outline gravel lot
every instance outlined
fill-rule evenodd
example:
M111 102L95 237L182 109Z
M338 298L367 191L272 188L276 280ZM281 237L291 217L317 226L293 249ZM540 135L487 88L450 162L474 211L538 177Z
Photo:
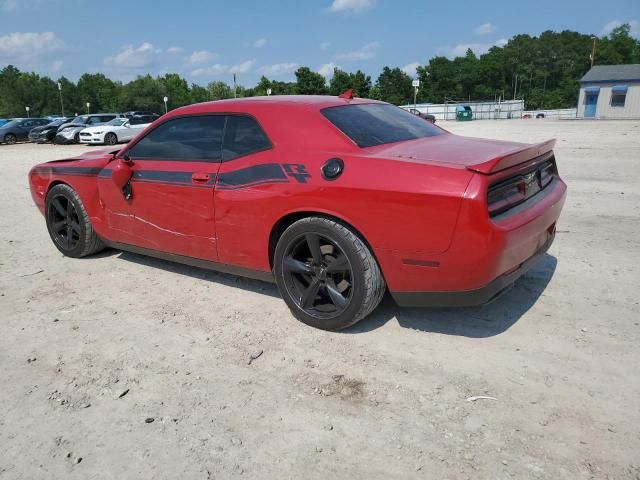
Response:
M274 286L111 250L81 261L62 257L50 242L43 219L32 203L25 178L30 167L38 162L80 153L84 146L0 145L0 199L6 210L0 218L0 310L3 316L0 349L0 479L142 479L275 478L590 479L640 479L640 304L640 122L517 120L444 124L458 134L534 142L556 136L560 172L570 186L556 241L546 257L504 297L488 307L457 310L398 309L388 297L374 315L344 333L318 331L294 321ZM467 402L468 396L496 397Z

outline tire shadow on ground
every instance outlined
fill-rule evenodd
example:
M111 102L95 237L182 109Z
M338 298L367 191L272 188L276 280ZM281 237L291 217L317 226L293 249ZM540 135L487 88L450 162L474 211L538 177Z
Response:
M388 293L378 308L368 318L345 330L344 333L360 333L377 329L395 318L400 326L420 331L473 338L485 338L501 334L507 330L521 318L536 302L543 293L552 278L557 266L557 258L546 253L537 264L515 283L513 287L491 303L480 307L450 308L401 308L396 304Z
M405 328L426 332L477 338L485 338L501 334L507 330L521 318L536 302L543 293L553 276L557 266L557 258L546 253L541 260L508 291L488 305L477 307L453 308L400 308L387 293L378 308L369 316L352 327L338 333L353 334L368 332L380 328L392 319L396 319L399 325ZM120 259L146 266L156 268L202 280L242 289L254 293L281 298L276 285L271 283L246 278L128 252L108 249L96 256L118 255Z

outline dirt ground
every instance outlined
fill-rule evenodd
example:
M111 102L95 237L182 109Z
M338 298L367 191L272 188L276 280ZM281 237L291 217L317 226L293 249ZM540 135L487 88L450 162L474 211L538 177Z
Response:
M570 190L556 240L548 255L505 296L488 307L460 309L399 309L388 297L371 317L342 333L321 332L293 320L275 286L112 250L81 261L62 257L50 242L43 219L30 198L26 177L29 168L38 162L80 153L85 146L0 145L0 203L5 206L0 219L0 479L199 479L236 477L261 479L390 478L471 479L640 479L640 194L640 122L515 120L443 124L457 134L534 142L557 136L557 160ZM467 401L472 395L496 398Z

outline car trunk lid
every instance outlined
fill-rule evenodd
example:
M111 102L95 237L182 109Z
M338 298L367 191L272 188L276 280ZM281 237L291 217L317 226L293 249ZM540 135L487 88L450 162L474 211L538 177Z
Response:
M458 136L449 133L441 135L368 148L370 155L388 158L395 158L407 161L422 163L443 164L463 168L483 174L492 174L519 164L533 160L551 151L555 143L555 139L536 144L529 144Z

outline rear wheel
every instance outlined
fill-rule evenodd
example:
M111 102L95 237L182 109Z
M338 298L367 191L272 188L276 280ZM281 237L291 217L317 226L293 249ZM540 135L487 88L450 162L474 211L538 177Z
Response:
M377 263L371 252L357 234L339 222L324 217L310 217L294 222L281 236L277 244L274 257L275 277L282 296L296 318L309 325L326 330L337 330L349 327L368 315L378 306L385 292L385 283Z
M110 145L116 145L118 141L116 134L110 132L105 135L105 144Z
M66 256L78 258L92 254L104 249L104 245L93 229L86 211L77 193L69 186L65 184L60 184L53 187L47 195L45 205L45 212L47 228L54 245Z
M17 137L13 134L7 134L4 139L5 143L10 144L15 144L17 141Z

